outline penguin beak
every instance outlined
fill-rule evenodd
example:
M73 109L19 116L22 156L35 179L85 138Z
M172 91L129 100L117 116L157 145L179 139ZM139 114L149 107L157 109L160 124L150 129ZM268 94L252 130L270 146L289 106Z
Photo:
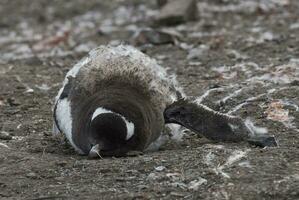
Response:
M88 155L89 158L102 158L102 156L100 154L100 148L99 144L97 144L93 146L90 151Z
M167 108L166 110L165 108L164 114L163 112L164 116L165 123L180 123L180 120L179 120L181 116L180 115L180 109L178 108Z

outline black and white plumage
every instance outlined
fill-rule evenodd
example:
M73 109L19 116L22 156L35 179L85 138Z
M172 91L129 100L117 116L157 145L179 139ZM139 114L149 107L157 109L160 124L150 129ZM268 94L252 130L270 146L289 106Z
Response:
M58 129L65 134L71 145L81 154L88 154L92 147L97 144L101 146L101 155L122 154L130 150L143 150L159 137L164 127L164 123L163 110L170 104L178 99L178 95L183 95L182 90L178 87L174 77L168 76L165 70L152 59L134 48L129 46L102 46L91 51L88 56L84 58L70 70L67 74L62 87L57 95L54 110L54 118ZM126 134L121 140L116 136L124 131ZM125 124L123 130L114 130L112 128L121 126ZM108 130L110 126L106 123L111 123L111 130ZM108 122L100 124L103 120ZM99 129L99 133L94 132ZM116 138L111 138L114 134Z
M155 142L161 135L166 123L175 123L200 133L211 139L235 141L250 137L249 128L245 126L242 120L233 120L208 108L186 100L182 100L185 96L182 90L178 85L174 76L167 74L165 70L152 59L133 47L120 45L115 47L111 46L101 46L93 50L67 73L63 85L56 98L54 109L54 125L56 132L63 132L71 145L81 154L93 156L98 154L105 156L122 156L131 151L143 151ZM202 116L212 116L206 118ZM208 118L210 121L203 120Z

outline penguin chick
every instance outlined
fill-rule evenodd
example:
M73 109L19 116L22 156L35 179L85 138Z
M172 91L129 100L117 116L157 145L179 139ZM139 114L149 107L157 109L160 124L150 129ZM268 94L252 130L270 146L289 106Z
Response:
M91 157L112 156L124 156L130 151L143 151L156 142L162 134L166 123L176 123L203 135L209 139L219 141L241 141L251 139L252 143L267 145L273 140L267 140L268 137L251 137L254 127L248 125L240 118L219 113L201 104L197 104L186 98L182 90L178 85L174 76L168 75L165 69L158 65L155 61L133 47L120 45L115 47L111 46L101 46L93 50L67 73L62 87L59 91L55 100L54 113L54 132L62 132L78 153Z
M163 112L166 107L184 95L182 91L177 85L175 77L168 75L165 69L158 65L154 60L132 47L120 45L116 47L110 46L101 46L93 50L67 73L63 85L58 94L55 101L54 112L54 119L57 132L62 132L73 147L81 154L87 155L91 153L91 157L97 154L104 156L123 156L129 151L142 151L158 138L164 128L164 119Z

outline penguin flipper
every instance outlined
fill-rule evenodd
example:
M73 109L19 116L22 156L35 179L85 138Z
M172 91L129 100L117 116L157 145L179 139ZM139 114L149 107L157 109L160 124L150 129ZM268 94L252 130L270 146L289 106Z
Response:
M254 130L256 130L252 124L249 125L245 123L245 121L239 117L229 115L218 112L213 110L206 106L202 104L197 103L189 99L180 99L167 107L164 112L165 123L176 123L181 125L211 140L225 142L234 142L247 141L251 144L257 144L257 146L277 146L274 136L269 136L264 134L263 137ZM274 138L272 139L266 139L268 138Z

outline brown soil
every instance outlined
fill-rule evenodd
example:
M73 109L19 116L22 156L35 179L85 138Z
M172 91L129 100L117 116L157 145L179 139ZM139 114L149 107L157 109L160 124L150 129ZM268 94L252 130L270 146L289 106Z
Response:
M159 151L133 157L90 160L85 157L77 155L61 138L52 136L52 112L53 100L68 69L93 47L101 44L129 42L136 28L149 27L157 9L154 2L132 0L128 1L47 1L2 0L0 5L0 126L2 135L9 134L8 140L0 139L0 199L299 199L299 110L299 71L299 0L274 1L229 1L219 0L198 2L199 12L199 20L178 26L169 28L181 35L175 44L147 45L142 47L143 51L177 74L179 80L188 95L200 96L210 89L219 87L224 89L213 92L202 102L222 112L227 112L247 100L248 104L239 109L234 113L245 118L250 117L257 124L266 128L277 138L279 148L257 148L244 143L214 143L192 133L186 134L183 141L163 146ZM187 44L200 48L195 56L190 56L192 50L185 48ZM218 101L240 89L239 93L220 103ZM247 99L251 97L258 97L252 101ZM279 106L273 106L273 102L278 102Z

